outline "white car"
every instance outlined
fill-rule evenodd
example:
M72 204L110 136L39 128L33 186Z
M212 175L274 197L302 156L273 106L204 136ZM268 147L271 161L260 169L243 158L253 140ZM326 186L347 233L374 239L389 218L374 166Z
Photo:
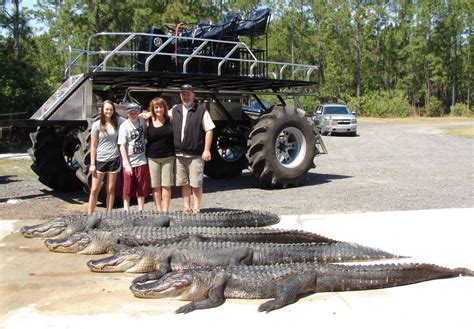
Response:
M320 104L317 108L313 119L317 127L322 135L326 135L330 133L347 133L353 136L357 136L357 120L354 112L350 111L350 110L346 105L340 104Z

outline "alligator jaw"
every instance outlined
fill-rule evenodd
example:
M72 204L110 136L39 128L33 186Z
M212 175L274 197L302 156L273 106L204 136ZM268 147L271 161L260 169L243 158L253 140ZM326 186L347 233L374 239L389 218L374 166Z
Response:
M20 231L26 238L49 238L54 237L58 235L64 231L66 227L66 223L61 219L55 219L50 221L36 225L28 226L23 226Z
M115 255L109 257L101 259L95 260L91 260L87 262L87 266L89 267L92 272L101 272L106 273L117 272L121 272L125 271L118 267L119 265L123 263L123 259L120 258Z
M50 251L68 253L75 253L79 252L87 247L91 242L90 238L83 234L75 234L65 239L48 239L44 241L45 245Z
M136 283L131 285L130 288L135 297L144 298L159 298L180 297L185 292L186 288L190 286L192 282L185 274L177 272L171 272L166 274L160 279L155 281L144 283Z

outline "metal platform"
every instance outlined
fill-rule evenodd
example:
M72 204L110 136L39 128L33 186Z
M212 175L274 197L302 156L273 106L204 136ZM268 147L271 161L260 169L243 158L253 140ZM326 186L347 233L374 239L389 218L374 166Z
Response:
M138 71L124 72L97 71L88 74L92 80L94 85L105 85L117 88L124 89L131 87L150 87L167 89L172 88L178 89L183 83L190 83L197 89L224 92L224 91L241 92L253 92L265 90L272 91L281 91L285 89L314 86L315 82L310 81L292 80L284 80L254 77L238 76L224 76L197 74L193 74L162 72L142 72Z
M254 49L239 41L230 41L151 33L103 32L90 36L86 50L69 48L69 58L65 72L65 80L74 74L83 73L91 76L96 84L128 87L133 86L144 86L168 88L178 86L184 82L192 83L199 88L207 90L222 89L251 91L260 90L277 90L314 85L313 73L317 70L317 65L311 65L267 60L266 49ZM145 41L146 47L142 46Z

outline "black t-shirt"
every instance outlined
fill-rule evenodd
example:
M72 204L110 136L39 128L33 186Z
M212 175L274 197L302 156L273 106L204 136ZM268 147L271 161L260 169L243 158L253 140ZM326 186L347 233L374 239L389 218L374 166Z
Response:
M173 131L170 122L167 122L161 127L156 128L150 120L148 127L147 134L146 156L150 158L160 158L167 157L175 155L173 140Z

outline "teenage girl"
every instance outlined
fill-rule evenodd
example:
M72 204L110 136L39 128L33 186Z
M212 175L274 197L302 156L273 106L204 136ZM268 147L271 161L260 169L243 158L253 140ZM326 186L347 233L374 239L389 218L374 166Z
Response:
M120 154L117 143L118 137L118 129L124 119L119 117L113 102L109 100L104 100L100 113L100 120L93 123L91 131L90 152L90 166L89 170L92 174L92 183L88 205L88 214L91 215L95 209L104 176L107 176L106 183L106 193L107 191L106 201L107 211L112 211L115 197L115 187L118 174L121 167Z

